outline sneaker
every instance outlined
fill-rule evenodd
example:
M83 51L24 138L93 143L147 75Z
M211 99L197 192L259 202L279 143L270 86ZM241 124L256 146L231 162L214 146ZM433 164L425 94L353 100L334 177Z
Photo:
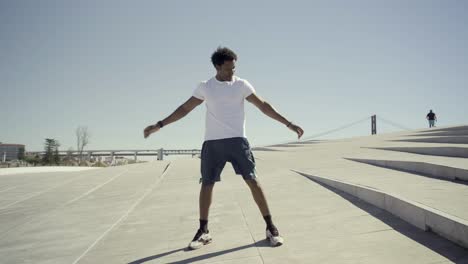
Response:
M275 247L280 246L284 243L284 239L280 236L278 231L279 230L275 229L272 231L271 231L268 229L266 229L266 239L270 241L271 246Z
M204 232L200 229L198 229L193 239L190 243L188 247L188 248L193 250L201 248L204 245L211 243L212 241L211 235L210 235L208 230L205 232Z

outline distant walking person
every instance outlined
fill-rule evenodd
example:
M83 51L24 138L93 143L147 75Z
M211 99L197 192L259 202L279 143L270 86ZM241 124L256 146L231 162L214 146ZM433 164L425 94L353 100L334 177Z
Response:
M226 162L230 162L237 174L242 176L250 189L254 199L266 223L266 236L272 246L278 246L283 244L284 240L280 235L278 229L273 223L272 217L263 191L260 185L255 168L255 160L245 133L245 123L244 100L250 102L266 115L278 121L297 134L299 139L303 134L303 129L290 121L277 112L273 106L257 95L254 88L247 80L234 76L236 66L237 56L231 49L219 47L212 55L211 60L216 70L216 75L207 81L201 82L187 101L176 109L173 113L164 119L144 129L144 137L146 138L153 133L185 116L204 101L206 102L205 137L201 153L201 186L199 201L200 226L189 245L189 249L197 249L211 242L212 239L208 229L208 218L214 184L220 180L220 176Z
M429 124L429 128L434 127L435 127L435 123L437 120L436 114L431 110L430 111L427 115L426 118L428 120Z

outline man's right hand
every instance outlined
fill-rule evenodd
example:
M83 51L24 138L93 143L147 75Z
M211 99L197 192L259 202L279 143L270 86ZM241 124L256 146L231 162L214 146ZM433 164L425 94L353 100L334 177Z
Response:
M303 129L297 125L291 123L289 127L289 129L297 133L298 137L298 139L300 139L304 133Z
M144 138L146 138L153 133L158 132L160 128L159 125L155 124L153 125L147 126L144 130Z

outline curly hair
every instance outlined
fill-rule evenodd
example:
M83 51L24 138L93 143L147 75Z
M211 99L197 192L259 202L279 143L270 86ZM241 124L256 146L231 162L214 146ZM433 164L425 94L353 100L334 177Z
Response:
M212 62L214 66L218 65L218 66L222 65L225 61L230 61L237 60L237 56L233 51L226 47L218 47L216 51L212 54L211 59Z

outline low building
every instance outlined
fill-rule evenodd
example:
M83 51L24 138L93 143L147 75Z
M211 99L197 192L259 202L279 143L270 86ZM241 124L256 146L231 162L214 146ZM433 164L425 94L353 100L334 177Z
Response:
M24 157L25 149L25 145L19 144L6 144L0 143L0 161L3 162L20 159Z

